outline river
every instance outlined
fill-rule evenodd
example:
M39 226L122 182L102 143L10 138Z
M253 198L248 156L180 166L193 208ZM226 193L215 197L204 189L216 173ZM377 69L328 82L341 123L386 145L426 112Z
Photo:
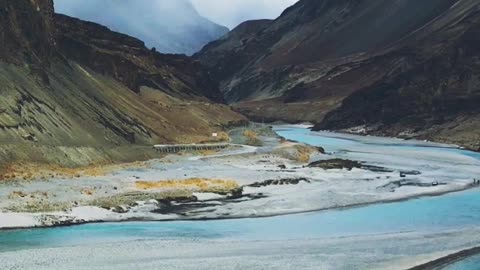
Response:
M226 257L241 254L242 258L232 258L230 262L239 261L233 266L224 265L218 269L240 269L257 260L257 248L246 249L256 243L261 247L277 243L282 247L270 247L276 252L285 252L284 258L278 258L271 254L262 255L264 259L275 259L278 263L295 253L290 253L293 248L318 249L320 253L333 253L327 260L317 254L309 254L307 258L299 258L300 265L291 264L291 267L302 267L306 269L363 269L371 263L382 269L381 258L371 258L360 252L364 240L366 249L371 248L372 255L384 251L386 259L402 261L402 255L407 256L410 252L426 254L444 252L437 244L445 242L445 249L456 249L466 245L480 244L480 237L456 241L448 240L456 234L463 236L463 232L474 231L480 224L480 190L475 189L436 197L426 197L404 201L344 209L255 219L217 220L209 221L153 222L138 222L91 224L71 227L10 231L0 232L0 260L16 258L15 254L36 254L41 263L43 257L39 255L54 251L96 246L108 247L114 245L136 247L138 243L155 243L154 247L161 249L158 243L171 243L182 248L182 252L204 242L207 250L199 253L208 255L209 243L213 250L218 246L232 248L231 254L224 250L212 251L216 254L229 254L222 257L210 254L208 261L199 262L198 269L207 269L208 265L219 263ZM405 164L413 162L409 153L415 151L424 158L436 159L434 154L441 153L448 155L464 155L474 159L480 159L480 154L457 149L444 145L414 141L345 135L330 133L315 133L303 128L289 127L277 127L276 130L282 137L324 147L328 151L341 153L350 159L365 151L377 153L369 162L374 163L382 163L389 151L397 152L394 164ZM472 257L447 269L478 269L479 257ZM291 269L289 265L266 264L255 269ZM437 239L428 242L425 236L442 235ZM48 267L38 264L35 269L55 269L52 265ZM354 247L342 248L342 240ZM358 260L345 261L358 255ZM158 266L168 267L168 264L152 264ZM248 257L249 263L240 263ZM189 242L188 246L183 246L182 242ZM33 265L23 265L26 269L30 266L34 269ZM70 269L64 265L57 268ZM127 269L120 266L112 269ZM5 269L15 269L12 261L11 268ZM338 249L336 254L334 248Z

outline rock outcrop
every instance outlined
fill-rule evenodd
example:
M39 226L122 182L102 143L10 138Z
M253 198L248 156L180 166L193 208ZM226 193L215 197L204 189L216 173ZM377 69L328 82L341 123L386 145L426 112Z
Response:
M47 60L52 54L52 49L54 46L53 13L53 0L12 1L2 0L0 3L0 59L19 64L25 61L30 64L38 64Z

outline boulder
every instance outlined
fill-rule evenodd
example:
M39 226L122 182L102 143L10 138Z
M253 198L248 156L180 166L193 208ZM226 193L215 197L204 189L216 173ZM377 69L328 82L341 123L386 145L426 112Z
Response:
M323 160L310 163L307 167L312 168L321 168L326 170L335 169L344 169L351 170L354 168L362 168L362 164L360 162L356 161L341 159L332 159L328 160Z

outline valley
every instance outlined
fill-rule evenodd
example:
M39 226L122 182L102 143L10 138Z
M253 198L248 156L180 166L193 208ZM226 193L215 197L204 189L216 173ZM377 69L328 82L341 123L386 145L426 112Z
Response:
M244 269L399 269L426 270L476 269L479 245L480 137L480 45L480 3L475 0L299 0L274 19L261 18L243 22L230 31L197 11L198 5L209 5L214 13L230 6L182 1L128 1L0 0L0 260L2 269ZM287 2L257 2L259 13L268 14ZM237 22L249 11L238 7L237 16L224 21Z
M69 254L88 254L87 250L98 252L93 267L130 267L137 257L150 258L143 266L172 267L172 263L184 270L192 265L182 260L187 257L202 270L223 264L258 265L253 269L301 267L307 269L316 269L320 261L323 269L347 269L351 267L365 269L406 269L479 244L475 227L479 216L470 214L478 202L478 186L472 184L472 177L479 174L480 156L476 153L456 149L449 146L415 141L312 132L304 127L292 126L276 126L275 131L286 138L324 147L325 154L311 150L312 160L362 160L362 168L345 169L341 163L330 169L305 166L298 157L298 146L291 142L281 142L269 136L262 137L263 146L241 149L231 149L219 154L199 158L192 154L175 155L136 166L114 168L103 175L66 179L59 178L41 182L21 182L2 185L0 196L3 208L12 203L18 207L30 199L29 195L42 196L42 190L48 193L50 203L62 201L72 209L65 212L12 213L0 214L1 227L59 226L95 222L87 225L46 229L6 231L0 234L0 258L8 262L6 268L20 266L24 269L33 269L41 265L46 268L76 268L84 263L80 257L72 258ZM107 198L108 208L91 206L101 197ZM198 263L198 247L208 245L213 249L201 253L202 261ZM7 196L10 190L21 190L27 196ZM240 186L243 190L239 197L227 194ZM32 256L38 259L21 262L22 256ZM131 196L129 201L116 199L122 194ZM114 264L120 256L124 259L121 266ZM167 260L169 250L178 254ZM308 212L303 214L287 215L299 212ZM92 193L81 192L88 188Z
M475 151L479 150L478 103L478 33L479 25L478 2L467 0L446 0L422 3L413 0L377 1L373 4L369 1L321 1L303 0L288 9L277 19L245 22L222 38L209 44L193 56L210 69L213 78L220 81L220 88L226 99L238 111L257 121L284 121L292 123L311 122L316 124L315 130L333 130L342 131L361 130L363 134L424 139L459 144Z

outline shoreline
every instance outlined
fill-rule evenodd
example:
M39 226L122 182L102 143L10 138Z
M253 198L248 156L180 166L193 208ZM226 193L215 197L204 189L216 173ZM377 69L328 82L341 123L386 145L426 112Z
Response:
M195 199L195 205L170 199L177 206L160 213L158 203L144 207L129 207L127 203L119 203L118 207L128 206L126 212L117 212L97 204L83 204L59 211L41 210L37 212L8 210L0 213L0 217L4 217L6 222L0 225L0 231L23 230L75 226L96 223L149 222L204 221L263 218L328 211L337 211L380 204L385 204L438 196L470 190L479 187L466 181L454 181L445 187L427 188L413 185L396 192L402 185L396 186L395 182L406 180L421 183L429 183L438 179L429 172L423 177L422 173L398 177L402 170L397 167L386 173L362 169L353 171L341 167L332 171L301 166L309 163L290 160L295 145L304 145L300 142L283 144L279 134L276 132L265 137L259 137L265 145L260 147L246 146L240 150L221 151L211 156L174 156L166 157L166 161L156 160L156 162L147 161L151 167L141 167L144 171L116 170L113 175L96 179L88 178L75 182L69 182L70 188L51 191L61 195L66 190L91 201L96 198L90 194L80 195L86 188L102 198L115 198L131 192L137 180L158 181L159 172L163 172L160 181L195 177L211 179L212 174L201 172L218 170L220 178L235 180L245 193L237 199ZM249 185L272 179L289 179L301 177L308 180L309 187L286 184L260 185L253 188ZM57 180L52 182L38 183L32 182L47 190L64 182ZM336 158L331 154L327 155L314 152L309 158L322 160ZM31 188L25 195L38 193L38 186ZM263 207L276 201L277 206L273 209ZM146 205L147 200L138 199L138 204ZM306 204L305 198L311 198L310 205ZM304 124L299 128L307 129L310 125ZM10 191L16 193L16 188L10 186ZM55 202L50 195L47 200ZM304 188L311 191L306 195ZM385 163L380 165L387 166L391 163ZM284 154L278 155L279 149ZM280 165L287 169L279 169ZM363 157L356 157L359 161ZM155 193L151 193L154 200Z
M426 263L421 265L419 265L409 269L407 270L440 270L444 268L453 264L469 258L480 254L480 247L474 247L474 248L463 250L459 252L451 254L447 256Z
M284 126L301 127L306 128L313 132L317 132L334 133L347 135L364 136L381 138L388 139L396 139L404 141L415 141L432 143L445 146L438 146L436 147L451 149L456 149L473 152L474 153L480 153L480 148L476 149L471 147L467 145L462 145L451 141L439 139L440 140L432 140L424 139L420 136L409 137L395 136L391 136L384 134L375 133L367 132L360 132L352 130L347 129L333 130L314 130L315 123L307 123L303 122L298 124L294 123L282 122L278 123L274 122L276 126Z
M133 222L160 223L169 222L187 222L206 221L230 220L253 219L270 218L274 217L296 215L325 212L330 211L342 211L351 209L378 205L395 203L426 198L433 198L451 194L459 193L473 190L480 187L469 184L462 188L449 190L450 191L428 192L423 194L408 196L404 198L389 199L372 202L355 204L344 206L317 209L294 212L289 212L277 214L248 216L217 217L209 218L205 217L195 218L174 218L158 219L142 217L132 217L124 219L112 220L97 220L78 222L64 223L66 224L51 225L24 227L0 227L0 233L2 232L26 230L37 230L78 226L93 224L119 224ZM7 213L10 214L22 214L27 215L33 213ZM178 213L169 213L169 215L175 215ZM38 213L47 215L50 213Z
M385 134L380 133L362 132L355 131L347 129L335 130L315 130L311 126L310 130L314 132L323 132L343 134L347 135L364 136L382 138L403 140L404 141L415 141L432 143L441 145L445 145L440 148L447 148L456 149L473 152L474 153L480 153L480 148L475 149L468 145L464 145L448 140L442 139L434 140L436 139L430 140L433 138L427 139L421 139L425 138L420 135L411 137L393 136L389 136Z
M362 138L334 133L308 137L296 136L295 126L292 133L277 127L278 137L273 134L258 135L262 145L210 153L185 153L147 162L138 167L119 168L104 175L70 180L59 178L43 182L23 182L18 185L5 185L0 194L4 199L0 214L0 235L7 239L25 234L53 235L74 232L66 241L73 241L75 232L120 230L119 239L123 236L128 240L131 235L122 231L139 227L148 230L163 230L170 227L177 228L202 228L214 234L218 227L220 233L225 226L230 230L244 224L259 224L259 231L253 228L251 234L258 238L243 237L233 248L230 242L213 241L219 250L226 250L226 255L237 254L235 250L244 250L261 238L267 251L279 241L291 241L303 249L306 245L327 251L341 246L353 254L364 252L357 265L379 265L378 269L432 270L439 260L446 265L463 259L474 253L466 251L446 256L451 253L480 245L472 236L472 228L446 222L432 229L429 220L423 221L424 213L434 206L464 198L470 202L480 191L470 180L480 173L479 161L465 152L440 150L440 144L422 142L418 145L432 148L417 147L415 142L404 142L412 147L401 148L402 142L386 138ZM106 249L98 248L98 252L105 251L105 265L109 265L109 258L127 258L129 253L117 255L132 249L136 242L126 241L119 245L105 241ZM19 236L19 252L0 252L1 258L8 258L17 265L22 265L21 257L31 254L42 254L49 249L30 249L23 236ZM328 223L332 218L343 224L350 221L350 217L357 217L357 222L375 225L384 223L392 225L384 228L369 227L365 232L361 227L349 234L350 229ZM191 241L179 240L179 250L190 250L194 257L198 256L196 237L202 237L194 233ZM348 148L349 152L323 152L317 147L280 139L281 135L333 149ZM219 193L221 186L208 186L216 180L233 181L240 193L227 192ZM292 224L287 223L279 236L262 235L263 230L276 225L282 227L282 220L292 220ZM31 203L43 200L50 203L66 203L67 207L57 211L46 204L36 208L27 208ZM55 258L83 252L82 246L67 247L64 253L63 244ZM289 236L290 229L297 219L301 228L305 220L322 222L307 223L305 228ZM396 215L397 210L408 217L400 220L383 221L382 215ZM171 246L160 236L152 241L160 245L158 249L170 250ZM398 247L394 239L402 241L404 247L394 254L384 253L387 248ZM187 188L189 192L178 192L185 189L184 183L207 184ZM138 253L149 258L156 255L147 249ZM337 252L326 256L335 264ZM96 247L95 243L87 239L85 246ZM418 204L422 212L410 212ZM315 266L318 258L312 255L310 259ZM282 252L271 251L272 259ZM370 249L377 253L377 257L371 257ZM225 262L212 260L213 266ZM327 238L335 234L340 229L338 237ZM300 155L307 153L309 160ZM243 135L241 129L235 136ZM300 134L309 133L298 129ZM140 234L139 239L148 239ZM411 248L416 248L418 252L412 252ZM325 220L326 226L319 225Z

